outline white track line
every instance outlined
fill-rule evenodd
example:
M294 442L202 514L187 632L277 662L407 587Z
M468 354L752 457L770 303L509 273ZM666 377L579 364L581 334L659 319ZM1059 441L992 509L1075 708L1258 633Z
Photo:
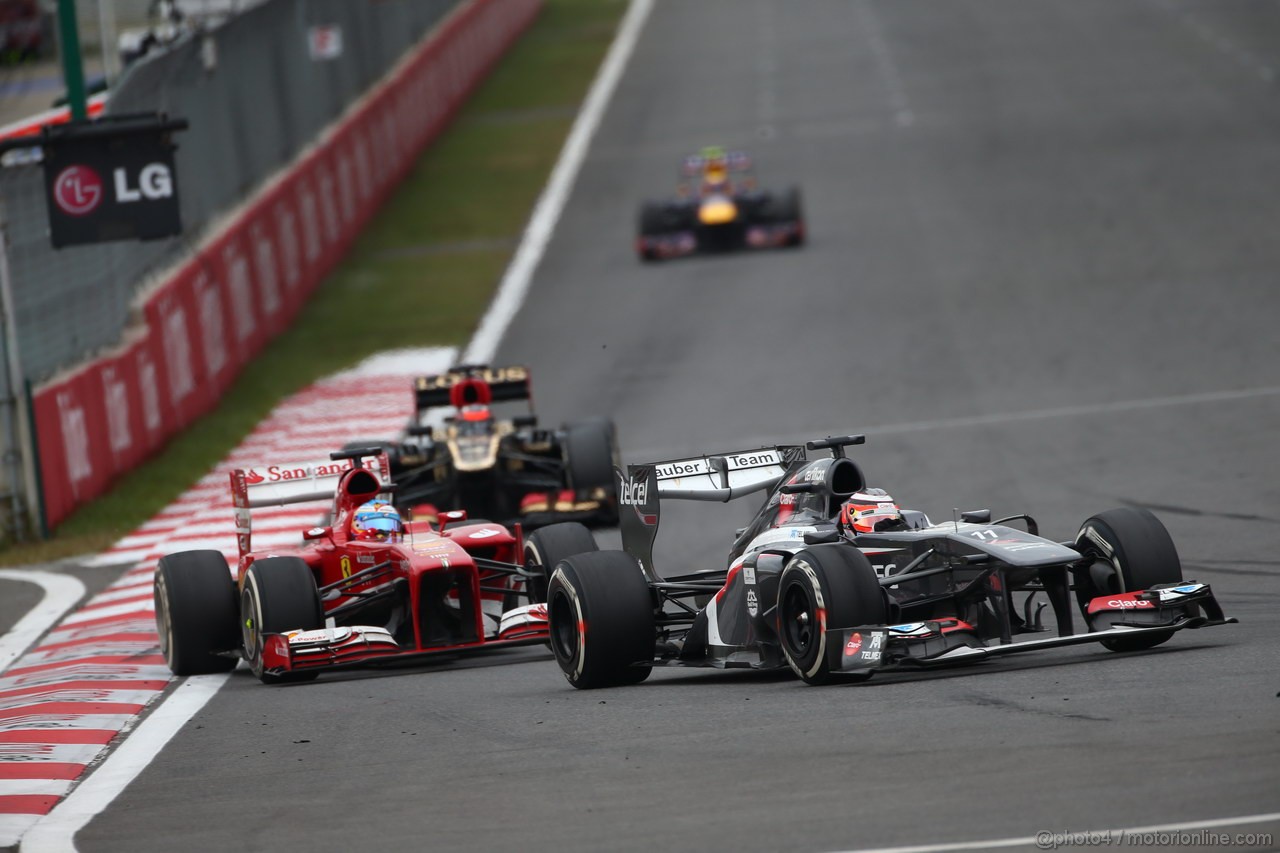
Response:
M0 638L0 673L5 670L54 625L85 595L84 584L72 576L29 570L0 570L0 578L40 585L45 593L40 603L23 617L9 632Z
M1113 843L1118 846L1138 845L1133 841L1126 841L1127 837L1161 833L1178 833L1280 821L1280 812L1274 813L1169 824L1100 830L1089 830L1065 832L1041 831L1033 836L965 842L877 848L858 848L840 851L838 853L948 853L952 851L979 850L1028 846L1045 849L1109 845ZM1073 844L1069 841L1073 838L1111 838L1115 841Z
M581 109L497 293L466 350L463 362L490 361L526 295L534 272L563 209L588 147L653 5L653 0L632 0L618 32ZM74 835L106 807L133 781L187 722L199 712L223 684L228 676L188 677L107 759L21 839L21 853L75 853Z
M857 431L868 436L894 436L906 433L986 426L999 426L1016 423L1064 418L1112 414L1180 406L1233 402L1280 396L1280 386L1268 386L1259 388L1197 393L1184 395L1048 408L1024 411L907 422L862 428ZM775 433L738 439L739 447L775 445L780 442L779 435ZM664 457L672 452L670 447L634 450L630 453L634 459L650 459ZM827 430L830 435L841 434L851 428L848 423ZM820 426L808 431L808 437L812 437L823 431Z
M505 273L495 296L464 354L463 363L482 363L492 360L507 329L525 300L535 269L541 260L573 187L589 146L636 44L653 5L653 0L632 0L608 53L585 99L546 186L541 194L512 261Z

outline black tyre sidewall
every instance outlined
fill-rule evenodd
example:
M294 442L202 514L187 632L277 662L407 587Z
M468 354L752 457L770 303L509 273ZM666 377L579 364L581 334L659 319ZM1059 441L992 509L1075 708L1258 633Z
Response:
M610 419L600 418L570 424L566 429L565 442L565 460L569 486L579 495L601 487L605 491L603 523L617 524L617 497L613 469L620 464L615 425Z
M176 675L192 675L231 671L237 664L236 658L217 653L238 649L239 645L235 583L223 554L213 549L175 553L161 558L156 569L153 591L157 629L166 663Z
M256 675L265 681L276 680L264 673L262 655L263 635L294 630L316 630L324 626L323 611L314 577L310 569L302 559L294 557L270 557L255 561L246 572L240 594L240 615L245 658Z
M795 673L808 684L827 684L835 675L829 668L828 631L859 626L885 624L888 617L887 605L873 568L863 553L850 546L831 543L800 551L789 560L780 577L778 591L778 634L784 658ZM795 647L782 620L792 618L784 604L792 590L807 599L813 637L807 649ZM825 622L819 615L825 611Z
M647 582L633 558L621 551L598 552L574 555L561 561L553 569L548 590L548 605L553 653L566 678L576 688L587 689L637 683L646 679L652 668L642 662L652 661L655 639L653 602Z

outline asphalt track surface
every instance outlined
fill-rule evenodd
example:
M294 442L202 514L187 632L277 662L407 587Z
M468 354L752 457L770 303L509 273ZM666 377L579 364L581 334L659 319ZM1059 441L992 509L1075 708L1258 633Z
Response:
M1047 535L1067 539L1090 513L1118 505L1149 506L1164 519L1180 549L1187 577L1210 582L1239 625L1181 634L1152 653L1122 655L1082 646L938 674L880 677L857 687L808 688L785 676L660 669L641 687L574 692L544 651L526 650L408 671L326 677L310 685L267 689L241 670L105 812L76 837L80 851L487 850L823 850L953 843L1064 831L1169 824L1280 811L1280 651L1276 541L1280 526L1280 290L1280 195L1280 4L1126 0L805 0L664 0L655 7L501 357L533 366L539 410L548 419L604 414L616 419L629 462L861 430L871 438L856 454L872 481L938 520L957 507L1033 513ZM750 148L766 185L803 186L812 242L802 250L639 265L629 250L637 202L669 187L681 155L709 142ZM676 506L665 508L658 560L672 572L719 565L749 506ZM1241 828L1280 834L1277 822Z

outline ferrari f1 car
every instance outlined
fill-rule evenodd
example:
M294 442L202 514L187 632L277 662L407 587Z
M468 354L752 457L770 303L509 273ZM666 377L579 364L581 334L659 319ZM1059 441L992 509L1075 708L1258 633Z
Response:
M752 170L751 160L745 153L707 147L702 152L685 158L675 199L643 203L640 213L637 251L641 259L647 261L673 258L707 251L798 246L805 241L805 229L799 190L794 187L778 194L758 189Z
M1072 542L1041 539L1035 520L1024 514L992 521L990 510L973 511L936 525L922 511L902 511L867 488L860 467L845 455L844 447L863 442L861 435L807 442L808 450L829 449L832 457L810 460L801 446L783 446L642 465L618 472L624 549L571 556L554 565L548 592L551 644L558 664L574 687L591 688L641 682L655 665L789 668L809 685L842 677L861 681L876 672L971 662L1013 653L1095 641L1114 651L1142 650L1161 644L1178 630L1230 623L1207 585L1183 579L1178 554L1164 526L1146 509L1108 509L1086 520ZM729 500L764 491L768 496L753 522L738 532L725 569L662 577L653 566L652 545L658 528L661 499ZM1047 629L1039 617L1050 606L1056 625ZM1084 631L1071 612L1078 607ZM858 499L870 506L853 511Z
M617 505L612 470L618 459L616 429L610 420L597 417L551 429L540 427L533 411L529 370L522 366L460 365L443 374L422 376L415 381L416 413L402 442L384 445L397 486L395 504L415 518L432 518L440 507L460 507L471 514L531 528L574 520L592 526L611 526L617 524ZM494 417L493 404L527 401L527 412L508 418ZM454 411L441 422L437 415L449 406ZM359 441L347 446L369 446L375 442Z
M154 580L155 611L161 650L171 671L179 675L230 671L242 657L262 682L308 681L321 671L542 642L547 638L544 562L596 547L589 530L577 523L549 526L527 537L490 522L468 521L465 511L442 512L436 525L423 521L403 525L395 511L386 505L387 525L359 527L362 509L392 487L386 479L387 461L378 447L333 453L329 461L234 470L230 475L239 553L238 582L234 580L222 552L211 549L168 554L159 561ZM252 508L325 499L332 500L332 524L305 530L298 548L262 552L252 550Z

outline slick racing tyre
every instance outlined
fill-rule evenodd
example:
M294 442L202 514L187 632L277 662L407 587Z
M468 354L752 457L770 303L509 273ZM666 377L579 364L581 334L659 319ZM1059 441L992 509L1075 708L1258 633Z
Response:
M615 427L612 421L606 418L595 418L571 424L567 427L564 450L569 486L580 500L593 500L600 496L602 507L601 523L607 526L616 526L618 522L618 503L613 471L615 466L620 466Z
M803 245L805 239L803 211L800 191L796 188L791 188L774 199L774 213L775 221L782 223L795 223L798 227L797 233L789 239L786 245L794 247Z
M296 630L303 631L316 630L324 626L323 610L314 576L305 562L298 557L269 557L255 561L247 571L242 584L240 600L240 615L244 656L255 675L268 684L315 679L317 672L308 672L274 675L265 672L263 660L264 635Z
M633 558L621 551L596 552L569 557L555 565L548 586L548 608L552 651L567 679L575 688L586 689L636 684L649 677L655 646L655 622L654 605L647 581Z
M180 676L226 672L234 669L239 660L235 653L239 645L235 584L223 553L215 550L194 550L167 555L159 560L154 579L155 616L161 651L171 671Z
M809 685L825 684L838 677L848 680L864 680L870 677L869 673L841 675L831 670L828 651L828 631L866 625L884 625L888 620L888 608L874 569L864 555L854 547L839 543L811 547L794 555L786 565L779 579L777 612L779 637L784 657L792 670Z
M1183 581L1180 560L1175 546L1165 527L1150 511L1140 508L1118 508L1099 513L1084 522L1075 540L1077 550L1093 560L1084 569L1076 571L1074 578L1077 598L1082 610L1086 610L1091 599L1099 596L1147 589L1155 585ZM1161 644L1173 636L1171 631L1135 637L1103 640L1101 645L1113 651L1139 651Z
M554 566L566 558L579 554L599 551L594 535L583 525L575 522L567 522L547 526L534 531L525 540L522 563L526 569L541 567L541 578L526 579L530 603L546 602L548 579Z

